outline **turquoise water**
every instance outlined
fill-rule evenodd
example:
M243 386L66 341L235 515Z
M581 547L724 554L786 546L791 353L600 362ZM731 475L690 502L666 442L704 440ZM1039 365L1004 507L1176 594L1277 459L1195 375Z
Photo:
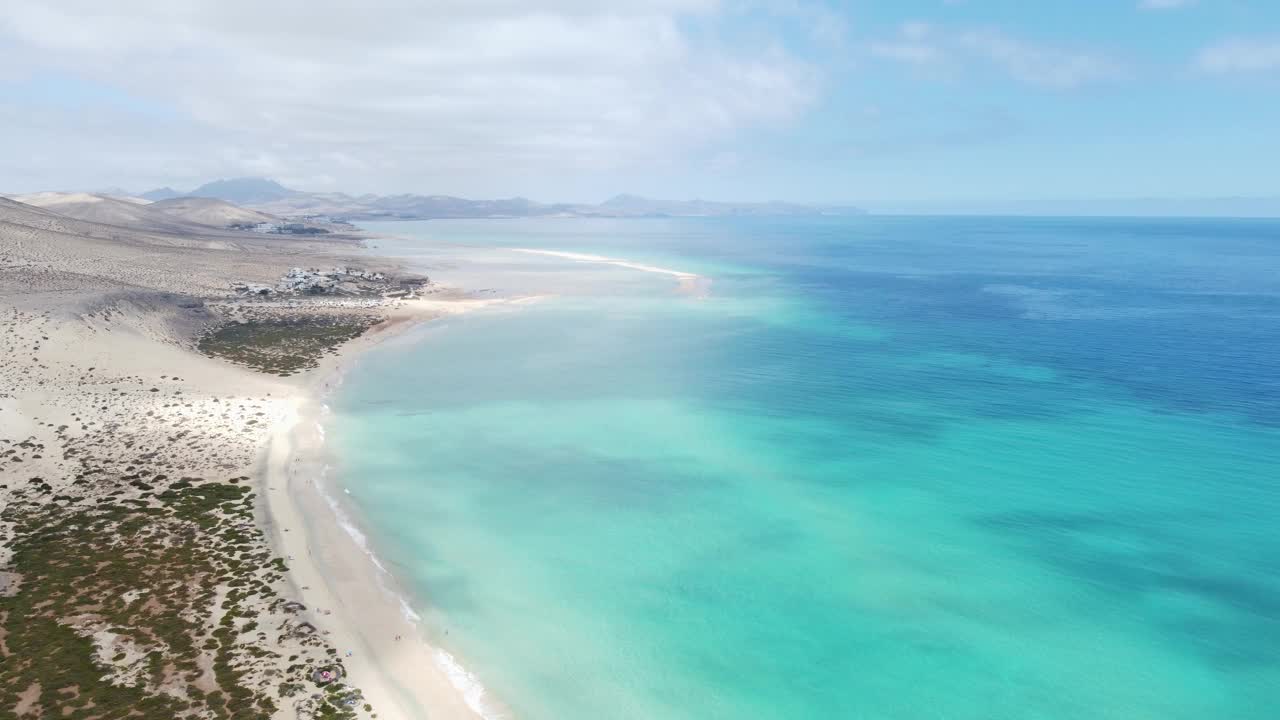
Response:
M340 475L383 557L414 592L429 635L460 658L516 717L543 720L671 718L1118 719L1271 719L1280 709L1280 385L1280 222L942 218L391 223L377 228L407 236L381 249L413 257L433 274L505 292L555 292L543 302L450 319L367 356L332 402ZM548 248L632 259L712 276L708 297L682 295L668 276L503 252L504 247Z

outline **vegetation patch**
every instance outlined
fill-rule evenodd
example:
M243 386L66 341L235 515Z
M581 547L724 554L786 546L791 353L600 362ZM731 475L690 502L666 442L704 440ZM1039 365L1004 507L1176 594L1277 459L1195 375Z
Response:
M23 578L19 593L0 599L6 651L0 666L0 714L13 712L24 699L30 716L43 718L208 717L218 718L265 717L275 712L275 700L241 682L243 674L231 660L258 639L228 627L250 601L265 601L275 593L263 584L253 590L233 591L217 604L217 588L221 578L247 579L258 573L258 562L242 559L224 549L239 526L252 521L252 499L248 488L227 483L203 483L165 492L163 502L143 507L105 502L76 511L32 502L14 503L2 515L15 529L11 570ZM212 632L210 619L222 616Z
M381 319L374 317L313 315L309 316L269 317L224 324L201 338L197 346L202 353L247 366L261 372L285 376L316 367L319 360L325 355L333 352L344 343L358 337Z

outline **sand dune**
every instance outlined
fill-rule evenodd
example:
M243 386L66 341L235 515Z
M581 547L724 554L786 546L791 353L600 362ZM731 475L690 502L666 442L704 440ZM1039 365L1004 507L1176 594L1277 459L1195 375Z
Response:
M26 195L12 196L12 200L53 212L65 217L107 225L145 231L187 234L204 231L210 228L225 229L232 224L281 223L281 218L257 211L245 209L224 201L211 198L178 198L156 202L135 198L85 193L42 192Z
M224 228L234 223L245 224L268 223L277 223L283 221L279 217L265 213L240 207L231 203L213 198L189 197L182 197L159 201L151 204L148 209L188 222L206 226Z
M137 203L111 196L82 193L43 192L13 197L19 202L48 210L67 217L96 223L133 229L166 232L191 232L190 222L153 210L150 204Z
M138 205L147 205L153 202L144 198L125 195L116 195L104 193L69 192L47 191L19 195L7 196L11 199L33 205L54 208L61 206L69 207L78 204L110 203L114 201L118 201Z

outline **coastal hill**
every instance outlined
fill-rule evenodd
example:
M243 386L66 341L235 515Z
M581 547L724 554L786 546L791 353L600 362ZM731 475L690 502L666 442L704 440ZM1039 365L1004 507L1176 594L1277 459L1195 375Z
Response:
M178 197L155 202L147 208L188 222L213 227L225 227L235 224L245 225L263 223L281 223L281 218L257 211L241 207L221 199L205 197Z
M10 199L32 207L44 209L64 217L102 225L139 231L185 234L208 234L211 230L244 229L265 226L272 228L285 228L291 234L318 234L332 230L314 223L299 226L274 215L242 207L222 199L207 197L176 197L153 202L141 197L87 193L42 192L25 195L10 196Z
M849 206L792 204L779 202L759 203L720 202L699 200L681 201L658 200L632 195L620 195L600 204L541 203L521 197L486 200L477 200L445 195L396 194L389 195L304 192L288 188L272 180L261 178L239 178L210 182L191 191L190 196L216 198L282 217L321 216L344 220L406 220L450 218L583 217L619 218L628 217L692 217L842 215L863 214L861 209ZM175 192L168 187L142 193L143 198L160 199Z
M148 207L148 202L141 199L86 193L39 192L10 198L26 205L38 207L63 216L94 223L157 231L182 231L185 224L181 219L158 213Z

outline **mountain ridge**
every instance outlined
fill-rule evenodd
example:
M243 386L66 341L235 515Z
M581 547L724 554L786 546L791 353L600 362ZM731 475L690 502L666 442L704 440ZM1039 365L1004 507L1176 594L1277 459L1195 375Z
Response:
M137 197L153 201L161 201L181 197L183 194L167 186L155 189L139 194Z
M778 202L754 203L695 200L676 201L655 199L631 194L621 194L598 204L568 203L542 203L519 197L474 200L450 195L405 193L389 195L364 194L354 195L338 192L309 192L290 189L271 179L247 177L217 180L201 185L190 193L178 194L170 188L161 188L140 194L143 199L161 200L176 197L210 197L281 217L327 217L340 220L407 220L461 218L573 217L625 218L632 217L707 217L815 215L852 215L865 213L859 207L833 205L812 205Z
M281 199L296 193L273 180L257 177L242 177L230 179L221 179L205 183L188 194L193 197L210 197L241 205L268 202Z
M250 209L242 208L223 200L211 198L183 197L151 202L140 201L136 198L90 193L39 192L25 195L11 196L11 200L76 220L143 231L177 233L206 231L210 229L224 229L234 224L247 225L282 222L281 218Z

